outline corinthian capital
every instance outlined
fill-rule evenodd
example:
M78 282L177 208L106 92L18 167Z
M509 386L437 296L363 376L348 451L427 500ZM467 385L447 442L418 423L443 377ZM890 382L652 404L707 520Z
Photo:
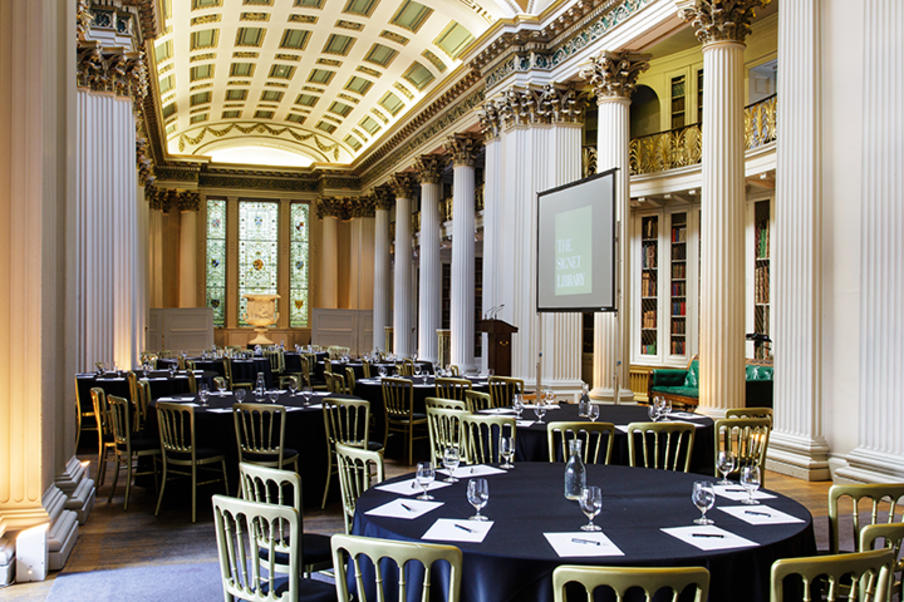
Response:
M445 157L441 155L434 154L430 155L422 155L416 159L414 166L418 181L422 183L439 183L441 180L443 168L446 162Z
M752 30L750 24L755 17L755 10L768 4L771 0L678 0L677 4L678 14L684 21L688 21L694 29L697 37L703 44L720 41L735 41L743 43Z
M394 207L395 199L391 186L386 185L382 185L374 188L373 192L375 201L375 209L391 210Z
M350 199L350 203L348 211L351 218L373 217L375 208L375 200L373 196L364 196L359 198Z
M482 145L476 136L468 134L456 134L447 138L445 146L447 150L452 156L454 165L459 166L474 166L481 149Z
M605 51L597 56L592 57L590 65L581 70L580 75L591 84L598 101L605 98L622 98L629 99L635 88L639 74L649 68L649 62L650 55L625 52L611 52Z
M390 185L394 193L397 198L405 198L410 199L414 197L415 189L415 181L411 173L405 172L401 172L393 175L390 180Z
M191 211L195 212L199 211L200 205L200 193L193 191L182 191L178 197L178 207L180 211Z
M327 216L342 219L347 219L347 206L346 199L342 199L331 197L323 197L318 201L317 208L317 214L318 218L322 219Z

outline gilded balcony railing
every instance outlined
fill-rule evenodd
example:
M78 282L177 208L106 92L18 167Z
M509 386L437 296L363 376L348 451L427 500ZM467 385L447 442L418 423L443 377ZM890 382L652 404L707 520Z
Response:
M453 198L451 196L443 200L442 209L442 218L443 222L452 220L453 212Z
M484 200L484 186L482 185L475 190L475 211L479 212L484 210L485 205Z
M700 162L702 157L702 144L701 123L695 124L632 139L629 143L629 163L632 174L647 174L696 164ZM745 147L748 151L776 140L776 94L747 106L744 111ZM588 159L585 149L584 164L586 171Z

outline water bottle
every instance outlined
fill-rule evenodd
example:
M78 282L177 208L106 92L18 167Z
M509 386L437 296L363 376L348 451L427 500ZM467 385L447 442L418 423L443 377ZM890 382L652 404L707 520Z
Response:
M256 392L258 396L263 397L265 389L265 381L263 372L258 372L256 378Z
M582 459L582 441L576 438L569 441L569 450L570 456L565 467L564 480L564 495L566 499L577 501L581 498L582 491L586 486L586 469Z
M591 402L589 395L589 387L586 383L582 383L582 390L579 402L578 411L578 415L581 417L589 417L589 409Z

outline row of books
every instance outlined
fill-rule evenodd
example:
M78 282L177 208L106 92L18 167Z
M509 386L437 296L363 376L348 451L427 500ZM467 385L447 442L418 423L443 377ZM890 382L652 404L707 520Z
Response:
M686 316L686 301L675 301L671 304L672 306L671 315L676 316Z
M648 310L643 312L642 317L642 328L657 328L657 316L655 310Z
M672 279L681 279L686 278L686 264L682 263L676 263L672 265Z
M686 320L683 318L673 318L671 321L672 334L677 334L684 335L686 332Z
M684 355L686 347L686 341L682 339L673 339L671 342L671 355Z
M657 218L653 217L649 217L642 220L642 237L646 239L655 238L658 236L658 222Z
M673 282L671 285L671 295L674 297L686 297L686 282Z
M769 230L767 220L763 220L758 222L755 229L755 249L757 258L769 258Z
M671 241L674 243L681 243L686 242L686 226L681 226L673 227Z
M769 265L762 265L755 268L755 299L757 303L769 303L770 298Z
M655 244L645 244L643 248L643 259L642 257L643 268L655 268L657 264L657 257L656 248Z
M648 297L656 296L657 292L655 275L645 271L642 275L641 290L641 296Z
M641 345L641 354L646 355L656 355L656 343Z

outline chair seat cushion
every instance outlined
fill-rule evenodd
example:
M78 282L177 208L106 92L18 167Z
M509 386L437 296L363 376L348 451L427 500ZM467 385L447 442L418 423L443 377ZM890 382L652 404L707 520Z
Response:
M217 456L221 456L222 452L216 449L210 448L196 448L195 458L199 460L207 458L211 458ZM183 452L167 451L166 454L168 458L179 460L184 460L191 461L191 452Z
M150 438L144 438L136 437L131 439L131 448L133 452L137 451L156 450L160 450L160 443L158 439ZM125 444L118 444L117 448L123 451L127 450Z
M250 452L242 452L242 457L244 461L253 462L276 462L278 459L278 454ZM298 451L291 448L283 448L283 462L289 461L294 457L298 456Z
M383 445L382 442L374 441L369 441L367 445L367 449L371 451L379 451L383 449Z
M425 421L427 417L425 413L415 412L412 415L412 421ZM408 418L406 417L392 417L389 419L393 422L408 423Z
M314 564L321 564L325 562L330 562L332 557L330 543L330 536L312 533L305 533L303 536L303 552L302 567ZM289 561L288 554L281 552L276 552L275 557L276 564L286 565ZM259 557L265 561L268 557L268 550L262 547L259 551Z
M301 578L299 581L299 589L297 599L307 602L325 602L337 600L335 586L329 583L312 579L305 579ZM278 597L288 590L289 584L289 580L287 576L275 577L273 581L276 597ZM261 592L265 597L269 591L269 583L261 583Z

